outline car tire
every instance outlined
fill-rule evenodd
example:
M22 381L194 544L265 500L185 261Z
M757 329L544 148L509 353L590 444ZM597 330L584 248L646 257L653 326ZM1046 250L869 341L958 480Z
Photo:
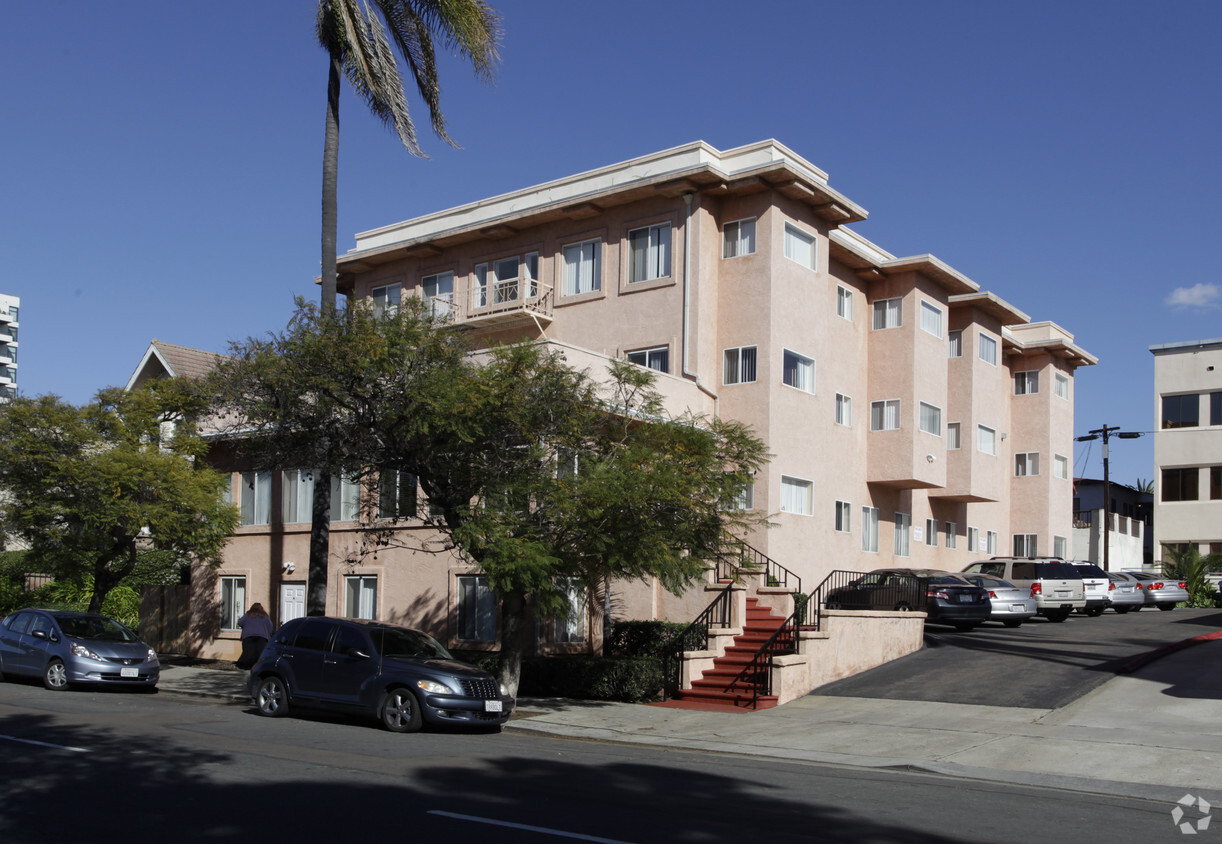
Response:
M1023 623L1023 619L1006 619L1002 622L1005 627L1010 628L1016 628L1020 627Z
M1060 623L1065 621L1070 616L1070 610L1058 610L1046 612L1045 616L1049 622Z
M391 732L402 733L417 732L422 726L422 717L419 701L410 689L398 687L389 690L382 695L378 708L378 717L383 727Z
M1105 608L1094 608L1089 610L1085 610L1083 613L1089 617L1097 617L1102 615Z
M1170 611L1174 609L1175 605L1171 603L1161 603L1157 605L1157 606L1160 611Z
M66 667L62 661L58 659L53 659L45 668L43 674L43 682L46 689L54 691L63 691L69 688L68 676Z
M1125 606L1124 607L1118 606L1113 607L1114 611L1118 614L1124 614L1130 611L1131 607Z
M979 624L979 622L956 622L952 625L960 632L969 632L976 628Z
M287 714L289 710L289 696L287 687L283 680L275 675L268 675L260 680L256 688L254 698L256 706L260 714L269 717L281 717Z

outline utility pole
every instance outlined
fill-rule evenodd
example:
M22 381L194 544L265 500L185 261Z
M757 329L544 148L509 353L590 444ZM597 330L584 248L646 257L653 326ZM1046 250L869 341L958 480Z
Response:
M1092 441L1102 438L1102 450L1104 477L1104 500L1102 537L1103 543L1103 566L1104 571L1110 571L1110 517L1111 513L1110 498L1109 453L1109 438L1113 431L1118 438L1127 439L1134 439L1141 436L1142 432L1121 432L1118 426L1109 427L1105 424L1102 428L1089 431L1088 435L1077 437L1077 441Z

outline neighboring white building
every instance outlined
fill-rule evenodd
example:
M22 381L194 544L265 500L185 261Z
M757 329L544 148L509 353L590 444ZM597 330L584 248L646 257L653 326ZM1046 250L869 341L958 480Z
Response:
M0 294L0 401L6 401L17 396L18 316L20 301L19 297Z
M1150 346L1155 359L1155 433L1154 560L1163 559L1163 545L1181 546L1196 544L1202 554L1222 551L1222 338Z

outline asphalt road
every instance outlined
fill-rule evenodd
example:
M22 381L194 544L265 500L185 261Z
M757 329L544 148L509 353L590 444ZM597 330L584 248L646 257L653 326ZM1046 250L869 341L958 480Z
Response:
M820 688L812 694L1049 709L1060 708L1108 680L1128 659L1164 645L1222 628L1222 610L1178 609L1167 612L1150 609L1119 615L1109 611L1095 618L1074 615L1061 624L1036 618L1013 630L992 621L963 634L948 626L927 624L924 650L855 676Z
M899 771L878 771L514 734L384 733L364 719L321 717L265 719L246 707L163 694L142 696L121 690L49 692L36 683L0 683L0 842L29 842L344 842L375 840L481 841L732 842L761 838L770 841L901 842L1155 841L1171 837L1170 807L1163 803L957 779Z

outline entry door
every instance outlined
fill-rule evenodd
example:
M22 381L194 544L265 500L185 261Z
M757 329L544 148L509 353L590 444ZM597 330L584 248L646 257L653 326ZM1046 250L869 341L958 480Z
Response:
M305 616L305 593L306 585L302 583L283 583L281 587L280 613L279 622L282 625L290 620Z

